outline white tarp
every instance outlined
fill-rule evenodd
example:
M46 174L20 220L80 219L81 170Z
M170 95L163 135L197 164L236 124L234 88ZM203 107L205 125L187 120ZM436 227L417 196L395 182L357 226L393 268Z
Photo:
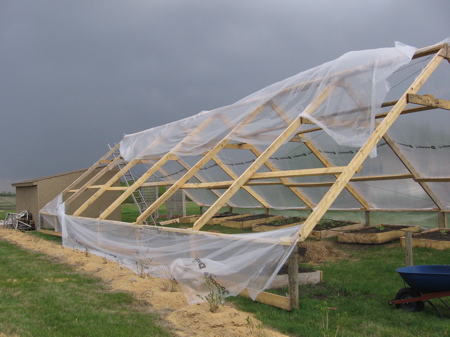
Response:
M58 221L62 234L63 246L89 252L116 262L132 270L136 273L175 280L179 283L190 304L198 303L211 291L206 284L206 278L220 288L223 297L236 296L246 288L253 299L262 291L270 286L271 282L287 259L298 241L296 234L301 227L299 225L268 232L228 235L177 229L164 228L153 226L138 226L127 223L70 216L65 214L65 208L60 196L46 206L46 220L55 227Z

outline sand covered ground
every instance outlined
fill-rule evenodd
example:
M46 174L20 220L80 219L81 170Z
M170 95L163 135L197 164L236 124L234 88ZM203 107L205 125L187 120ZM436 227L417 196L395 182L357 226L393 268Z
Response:
M153 307L169 325L176 336L206 336L210 337L229 336L249 336L280 337L285 335L263 326L252 314L240 311L230 304L223 305L214 313L209 312L209 303L204 303L196 305L188 305L183 293L167 280L154 278L142 278L116 263L83 251L74 250L36 237L28 233L0 228L0 239L4 239L16 244L24 249L46 254L60 262L69 264L82 272L90 273L102 279L107 286L113 291L120 290L130 292L138 299L145 301Z

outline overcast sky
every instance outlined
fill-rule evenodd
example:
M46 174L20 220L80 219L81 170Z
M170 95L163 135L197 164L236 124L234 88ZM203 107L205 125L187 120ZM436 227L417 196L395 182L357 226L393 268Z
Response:
M393 46L396 40L418 47L434 44L450 36L450 0L271 0L0 0L0 104L1 128L0 191L12 191L11 183L89 167L108 151L108 143L119 142L123 136L190 116L199 112L230 104L272 83L336 58L348 51Z

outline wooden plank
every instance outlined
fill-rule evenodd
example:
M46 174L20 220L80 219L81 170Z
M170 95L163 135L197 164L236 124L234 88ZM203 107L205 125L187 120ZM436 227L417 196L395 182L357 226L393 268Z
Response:
M169 161L174 159L174 155L172 153L168 153L159 160L149 169L137 180L122 193L117 199L100 214L99 219L102 220L106 219L114 210L118 207L134 192L149 178L159 169L165 164Z
M306 169L294 170L280 171L268 172L256 173L251 176L250 180L261 179L283 178L290 177L297 177L314 176L329 175L340 174L347 167L343 166L344 167L330 167L320 168Z
M417 93L421 87L442 61L443 57L436 54L433 58L414 81L383 120L376 128L368 139L351 161L347 167L328 191L313 211L308 217L303 227L299 230L298 234L302 241L306 239L310 233L342 191L379 141L396 120L407 104L406 95L410 93Z
M99 167L102 161L107 159L108 158L119 148L120 144L121 143L117 144L112 148L102 157L87 170L78 178L63 190L62 194L64 195L68 191L72 189L78 184L84 180L87 177L98 167Z
M67 206L74 200L89 188L97 181L114 167L118 164L118 162L122 160L123 159L119 156L113 160L99 172L92 178L81 187L72 195L65 201L65 205Z
M298 281L299 285L316 284L322 282L323 274L322 270L316 270L314 271L297 273L298 277ZM268 289L275 289L284 287L289 285L288 275L282 274L283 275L278 274L274 279Z
M450 177L431 177L429 178L422 177L418 178L414 178L415 181L420 182L450 182Z
M299 259L298 249L296 245L292 252L287 261L288 267L288 282L289 296L292 300L292 308L299 308L299 279L298 275Z
M402 228L398 230L393 230L384 232L374 233L362 233L357 230L348 232L342 232L338 234L338 242L345 243L375 244L379 244L392 241L400 238L404 236L406 231L418 232L420 230L419 226L410 226L406 228ZM378 227L376 226L370 226L373 227Z
M315 238L320 239L329 238L338 236L339 233L351 230L362 228L366 226L365 224L361 223L357 223L351 225L336 227L331 229L321 230L314 229L311 233L310 235Z
M430 107L443 109L450 110L450 101L436 98L432 95L426 95L408 94L407 97L408 103L411 103L418 104Z
M408 266L412 266L413 264L413 256L412 237L412 233L411 231L407 231L406 233L405 231L405 265Z
M423 238L413 236L412 241L412 247L417 247L430 248L438 250L445 250L450 249L450 241L444 240L434 240ZM406 242L405 237L401 237L403 238L400 238L400 244L402 247L406 247ZM422 232L421 234L425 234L429 232L434 232L443 230L444 229L437 228L435 229L434 229ZM450 233L447 228L447 234L445 235L450 235Z
M446 213L442 212L439 212L438 217L438 227L441 228L447 228L448 226L447 217Z
M154 212L178 190L212 158L232 141L228 137L239 128L247 124L255 118L265 108L265 104L262 104L251 112L243 121L230 132L228 136L224 138L220 141L208 152L187 172L160 197L151 205L137 218L136 223L142 223L148 216ZM209 213L208 218L205 222L220 210L218 209L213 213ZM197 131L201 127L206 127L207 123L202 123L196 130ZM177 147L182 145L180 142Z
M278 220L283 218L283 216L281 215L274 215L269 217L245 220L241 220L239 219L246 216L243 215L239 217L234 219L233 219L221 222L221 226L235 228L249 228L256 224L259 224L266 223Z
M296 118L276 139L245 171L222 195L203 215L194 225L193 229L197 231L202 228L205 223L236 193L256 172L263 164L269 160L270 156L278 150L280 146L286 142L297 131L301 124L300 118ZM317 109L329 95L331 91L331 86L327 86L320 94L303 112L311 113Z
M267 209L271 207L270 206L265 199L248 186L243 186L243 189L259 202L263 207ZM217 163L220 168L234 180L238 178L238 177L232 170L227 167L219 157L215 156L211 159Z
M401 150L396 144L390 137L387 133L383 137L386 142L397 156L403 164L411 173L414 177L418 177L419 173L402 152ZM425 192L435 204L439 209L444 209L445 207L429 186L424 182L418 182L419 184Z
M288 311L292 311L293 308L292 303L292 299L290 298L266 292L260 292L254 301L270 305ZM239 295L247 298L251 298L249 294L247 289L244 289Z
M304 203L310 208L314 206L312 202L302 193L297 189L291 186L289 186L290 182L290 180L286 178L280 178L281 183L288 188L292 192ZM273 171L278 171L277 167L268 160L264 165L270 170ZM251 150L253 154L255 154L258 158L261 154L262 153L258 150L253 146L252 146ZM251 185L251 182L246 183ZM299 138L301 137L296 137Z
M106 183L100 187L100 189L96 192L77 209L73 214L75 216L79 216L96 200L110 187L122 176L136 164L137 164L138 160L133 160L127 164Z
M333 166L325 157L311 142L308 141L304 143L313 153L319 160L321 163L327 167L331 167ZM346 188L349 192L364 208L369 209L370 207L366 200L351 186L347 184ZM338 179L338 177L337 173L333 176Z
M191 166L190 166L184 161L180 158L178 156L177 162L181 165L188 171L191 169ZM204 183L204 181L198 174L194 174L193 177L194 177L202 183ZM217 191L212 190L210 191L215 194L218 198L220 195Z

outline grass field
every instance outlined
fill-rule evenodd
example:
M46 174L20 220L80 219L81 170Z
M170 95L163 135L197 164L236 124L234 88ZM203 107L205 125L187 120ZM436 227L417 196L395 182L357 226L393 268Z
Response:
M302 265L306 267L313 267L323 271L323 283L300 287L300 307L290 312L254 302L242 297L230 298L226 300L234 303L242 310L253 313L265 324L292 336L306 336L310 337L329 336L424 336L437 337L450 335L450 326L447 320L442 319L427 303L423 312L407 312L388 305L388 301L392 300L399 289L405 286L395 269L404 265L405 254L398 242L380 245L365 245L341 244L331 238L329 242L337 250L345 253L348 257L311 265ZM414 248L414 264L449 264L449 252L423 248ZM8 327L9 332L25 336L29 335L18 333L21 327L14 327L9 319L4 320L2 316L10 316L20 310L6 300L0 298L0 316L0 328ZM123 205L123 217L134 221L137 211L134 205ZM38 326L38 318L26 310L24 324ZM437 300L432 301L445 316L450 317L450 310ZM235 232L236 229L206 225L203 230L215 230ZM42 269L42 273L35 271L36 275L28 274L25 279L45 278L46 269ZM199 209L192 204L189 214L199 214ZM287 292L287 287L273 291L284 296ZM86 282L88 288L96 281L88 280L79 283ZM41 256L35 263L39 264L47 260ZM86 296L98 302L94 294L90 294ZM70 321L70 315L77 315L72 311L65 314ZM32 233L43 238L50 237L39 233ZM55 328L51 331L57 331L60 323L55 323ZM3 260L0 264L0 275L4 264ZM9 253L0 250L0 254L5 256ZM39 329L37 333L29 336L41 336ZM60 243L60 238L51 237L55 241ZM95 306L96 304L86 303L82 305ZM72 319L89 319L73 316ZM10 263L7 270L15 268ZM104 290L98 290L96 285L93 293ZM19 280L22 276L10 277ZM96 331L88 336L97 336ZM82 292L74 286L75 292ZM183 224L176 224L172 226L183 226ZM76 303L82 299L73 299ZM116 309L119 313L125 309ZM44 299L43 306L48 305ZM26 273L25 269L18 273ZM21 289L18 293L26 292ZM125 305L130 301L124 300Z
M172 336L158 325L158 317L150 311L148 306L134 299L130 293L108 291L101 283L99 279L77 273L70 267L56 262L41 254L27 252L6 241L0 241L0 303L0 335L5 336L42 337L53 336L67 337L72 336L125 336Z
M16 197L12 196L0 196L0 210L14 210L16 207Z
M405 255L404 251L397 242L393 244L373 245L336 244L337 248L348 254L348 258L319 264L314 267L323 271L324 282L317 285L300 286L300 308L290 312L267 306L263 306L241 297L232 300L241 309L253 313L266 324L292 336L424 336L437 337L450 335L450 326L447 320L443 319L427 303L423 312L409 312L387 305L394 298L397 291L405 286L400 276L394 270L404 265ZM414 248L414 264L449 264L449 252L423 248ZM432 300L442 313L450 317L450 310L437 300ZM284 295L287 289L280 289L278 293Z

